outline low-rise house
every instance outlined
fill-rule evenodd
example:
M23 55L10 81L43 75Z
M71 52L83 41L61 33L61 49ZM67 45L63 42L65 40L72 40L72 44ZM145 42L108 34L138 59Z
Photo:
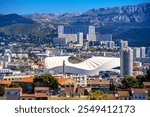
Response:
M131 88L132 99L135 100L147 100L148 98L148 90L144 88L145 89L141 89Z
M0 86L5 87L6 87L10 86L12 82L10 81L0 80Z
M116 97L118 98L116 99L123 100L129 100L130 98L130 96L129 91L118 91Z
M94 79L96 80L92 79L94 80L88 80L87 83L87 87L91 88L93 91L97 90L106 91L104 90L109 90L110 88L110 82L108 80L104 80Z
M29 94L34 93L33 80L35 79L31 77L28 78L26 78L19 80L13 81L14 83L18 83L20 87L21 85L22 89L22 92L25 93L31 93Z
M19 100L20 98L20 94L22 94L22 88L20 87L18 88L5 88L5 94L6 100Z
M15 81L20 80L27 78L34 78L36 76L32 75L26 75L22 76L16 75L18 76L5 76L4 75L3 80L11 81Z
M20 96L20 100L35 100L36 98L35 99L35 94L21 94Z
M105 94L107 95L107 99L110 100L116 100L117 99L115 95L113 94Z
M76 82L74 80L67 78L58 78L58 80L60 91L61 96L68 96L72 97L76 94L75 93L77 86Z
M38 100L48 100L49 94L49 87L35 87L34 89L35 99Z
M143 88L146 88L150 94L150 82L143 82Z

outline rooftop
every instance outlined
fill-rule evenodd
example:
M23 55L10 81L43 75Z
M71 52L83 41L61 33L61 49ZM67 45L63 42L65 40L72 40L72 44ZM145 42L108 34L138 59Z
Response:
M150 82L143 82L143 85L146 86L150 86Z
M22 94L19 96L24 97L35 97L35 94Z
M58 78L58 83L61 84L75 84L76 82L74 80L67 78Z
M3 85L11 85L11 81L1 80L0 79L0 84Z
M147 89L138 89L132 88L131 91L133 93L143 94L144 93L148 93Z
M35 97L47 97L49 96L45 93L37 93L36 92Z
M36 92L38 90L42 91L40 90L44 90L49 91L49 87L35 87Z
M19 80L14 81L17 82L27 83L31 82L29 83L33 83L34 78L31 77L27 78L26 78Z
M118 96L121 97L129 97L130 96L129 91L118 91Z
M87 80L87 84L102 84L109 85L110 83L110 82L106 80L102 80L96 79L94 80Z
M5 91L11 91L22 90L22 88L20 87L16 88L5 88Z

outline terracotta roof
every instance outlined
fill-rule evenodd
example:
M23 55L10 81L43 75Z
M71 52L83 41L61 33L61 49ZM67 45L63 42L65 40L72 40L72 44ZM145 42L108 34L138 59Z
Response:
M148 90L146 89L138 89L132 88L131 91L133 93L143 94L144 93L148 93Z
M102 80L96 79L94 80L87 80L87 84L104 84L109 85L110 83L110 82L106 80Z
M42 91L40 90L47 90L45 91L49 90L49 87L36 87L33 89L38 90Z
M19 76L4 76L4 79L8 79L9 77L9 79L16 78L23 78L21 79L26 78L34 78L36 76L32 75L28 75L22 76L17 75Z
M20 87L16 88L5 88L6 91L10 91L17 90L22 90L22 88Z
M116 100L116 98L114 94L107 94L108 100Z
M35 97L35 94L22 94L19 96L24 97Z
M0 79L0 84L9 85L11 85L11 81L1 80Z
M74 79L66 78L58 78L58 83L61 84L75 84L77 82L73 80Z
M47 97L49 96L45 93L35 93L35 97Z
M146 86L150 86L150 82L143 82L143 85Z
M129 91L118 91L118 96L121 97L129 97L130 95L129 96Z
M13 81L15 82L19 82L30 83L28 82L32 83L34 79L35 78L30 77L29 78L25 78L20 80Z
M57 78L59 84L62 84L64 83L69 79L65 78Z

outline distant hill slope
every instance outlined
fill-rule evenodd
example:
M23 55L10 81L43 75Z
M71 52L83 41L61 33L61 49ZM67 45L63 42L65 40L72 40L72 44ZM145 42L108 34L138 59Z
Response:
M0 32L2 32L12 34L22 34L20 33L26 34L31 33L38 36L38 35L43 36L49 35L57 32L57 26L60 25L95 25L96 27L96 31L99 33L106 33L113 34L114 39L119 38L123 39L124 40L128 40L130 45L133 46L145 46L143 45L149 46L150 35L149 31L150 27L150 3L142 3L144 4L132 5L118 7L108 8L91 9L81 14L79 13L67 13L60 15L62 14L29 14L23 15L21 16L16 14L4 15L0 15ZM142 41L140 40L144 40L144 42Z
M10 14L8 15L0 15L0 26L4 26L9 25L21 23L26 24L32 24L36 22L31 19L27 18L26 18L16 14Z

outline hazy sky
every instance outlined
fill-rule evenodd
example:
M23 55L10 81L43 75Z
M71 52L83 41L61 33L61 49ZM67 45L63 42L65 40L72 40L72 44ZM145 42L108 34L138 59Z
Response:
M129 5L141 3L146 2L150 2L150 0L0 0L0 13L3 14L16 13L21 14L38 13L58 13L75 12L83 12L90 9L94 8L111 7L118 6Z

